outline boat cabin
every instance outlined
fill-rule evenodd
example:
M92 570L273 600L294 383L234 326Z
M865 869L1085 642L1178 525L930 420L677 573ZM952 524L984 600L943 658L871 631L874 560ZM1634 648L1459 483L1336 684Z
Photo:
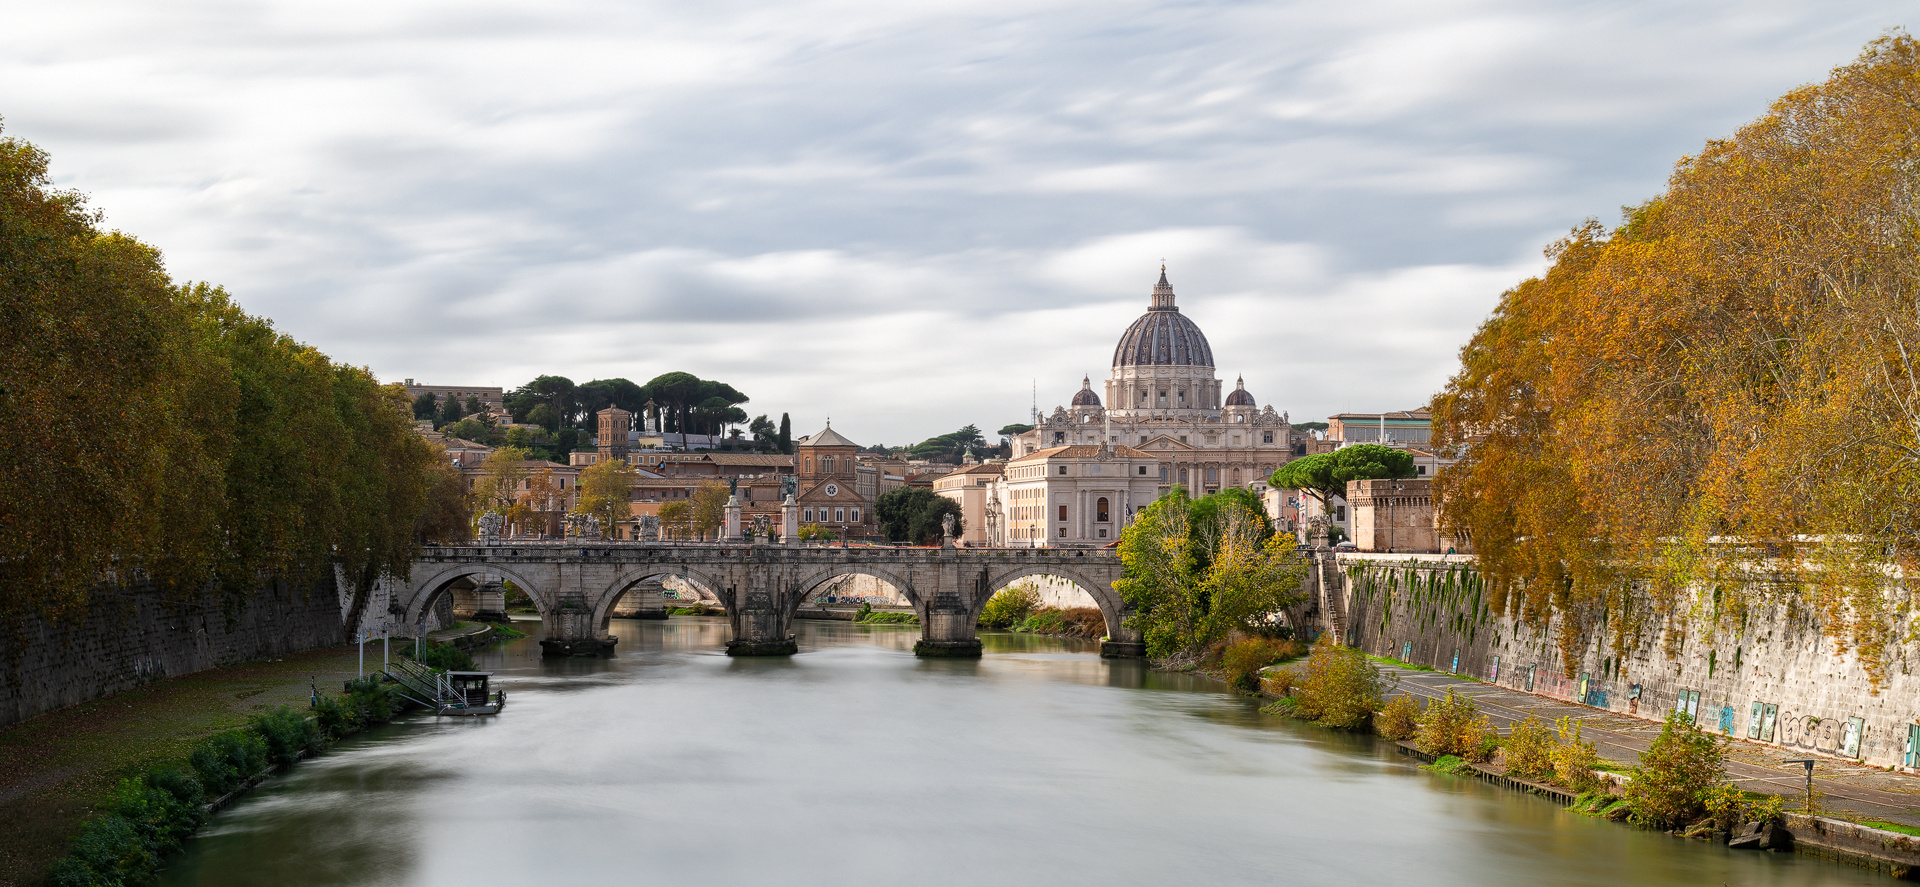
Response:
M462 671L448 671L446 677L450 688L464 700L467 706L474 707L486 705L489 701L489 679L492 672Z

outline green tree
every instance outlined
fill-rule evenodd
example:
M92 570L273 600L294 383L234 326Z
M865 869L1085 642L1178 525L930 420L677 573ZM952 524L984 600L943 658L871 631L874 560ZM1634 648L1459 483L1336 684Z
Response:
M756 446L769 447L776 444L777 429L765 413L754 418L749 424L748 430Z
M1323 507L1328 507L1332 497L1345 495L1346 485L1355 480L1406 478L1413 477L1415 473L1412 454L1407 451L1379 444L1358 444L1341 448L1331 453L1309 455L1285 463L1270 476L1269 483L1278 488L1300 490L1320 501Z
M1122 533L1118 549L1126 572L1115 584L1136 614L1129 620L1144 636L1149 656L1156 659L1191 658L1235 629L1268 634L1276 627L1277 614L1301 600L1305 563L1277 536L1263 512L1234 495L1212 497L1203 508L1187 498L1186 489L1178 486L1145 508Z
M516 421L540 426L551 432L557 431L560 424L560 416L550 403L541 402L535 405Z
M1036 426L1029 424L1009 424L1001 428L997 433L1003 437L1011 438L1032 430Z
M435 418L438 412L437 405L437 399L434 393L429 391L421 394L414 400L412 408L414 418L418 420L431 420Z
M964 531L964 517L958 504L924 487L897 487L878 497L873 506L874 516L883 534L889 541L919 544L939 544L944 536L942 517L948 513L956 517L956 536Z
M438 425L443 426L451 425L460 421L464 414L460 403L456 398L449 396L442 403L437 419Z
M466 399L463 409L464 414L469 415L482 415L486 413L486 408L477 395L469 395Z
M780 452L791 455L794 451L791 430L791 422L788 414L783 412L779 426L777 444Z

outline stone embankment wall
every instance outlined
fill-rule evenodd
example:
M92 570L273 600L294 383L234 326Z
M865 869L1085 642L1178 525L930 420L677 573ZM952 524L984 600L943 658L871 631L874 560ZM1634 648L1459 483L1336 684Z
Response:
M1708 612L1691 619L1656 614L1646 619L1638 638L1620 655L1612 651L1612 631L1600 626L1572 639L1573 669L1565 669L1560 633L1570 627L1558 617L1539 629L1493 609L1470 556L1341 554L1330 561L1326 553L1308 581L1312 625L1338 632L1348 643L1367 652L1614 711L1657 719L1684 705L1704 729L1779 746L1784 758L1808 753L1912 770L1911 729L1920 722L1920 681L1911 671L1920 661L1920 641L1890 646L1887 681L1876 689L1853 654L1838 654L1810 614L1792 612L1783 604L1748 612L1744 620Z
M141 586L99 592L85 614L51 623L33 616L23 620L0 656L0 728L51 711L136 687L143 684L214 667L341 643L349 636L341 623L347 602L331 576L310 588L290 588L278 582L260 590L230 615L216 602L169 603L157 589Z

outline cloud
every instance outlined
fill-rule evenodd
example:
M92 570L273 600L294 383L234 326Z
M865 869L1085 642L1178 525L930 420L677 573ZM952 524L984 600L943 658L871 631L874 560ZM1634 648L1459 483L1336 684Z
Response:
M1185 310L1210 334L1223 372L1297 418L1421 403L1451 372L1456 351L1505 288L1540 267L1539 248L1571 225L1657 193L1676 157L1762 113L1769 99L1846 61L1909 8L1882 2L1539 3L1366 0L1342 4L1046 0L893 4L822 0L787 3L249 3L185 0L177 3L83 2L14 10L0 36L0 110L9 132L49 149L60 184L89 192L113 224L164 248L176 276L220 282L293 335L387 376L514 385L538 373L643 379L674 368L728 380L803 427L830 415L856 439L904 442L971 422L992 428L1025 416L1036 378L1045 409L1106 368L1116 336L1140 311L1164 257Z

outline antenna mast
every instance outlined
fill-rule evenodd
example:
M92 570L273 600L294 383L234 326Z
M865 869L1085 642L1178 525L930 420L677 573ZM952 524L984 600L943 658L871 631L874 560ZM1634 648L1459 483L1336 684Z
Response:
M1037 377L1032 380L1032 398L1030 410L1030 424L1037 426L1038 422L1037 397Z

